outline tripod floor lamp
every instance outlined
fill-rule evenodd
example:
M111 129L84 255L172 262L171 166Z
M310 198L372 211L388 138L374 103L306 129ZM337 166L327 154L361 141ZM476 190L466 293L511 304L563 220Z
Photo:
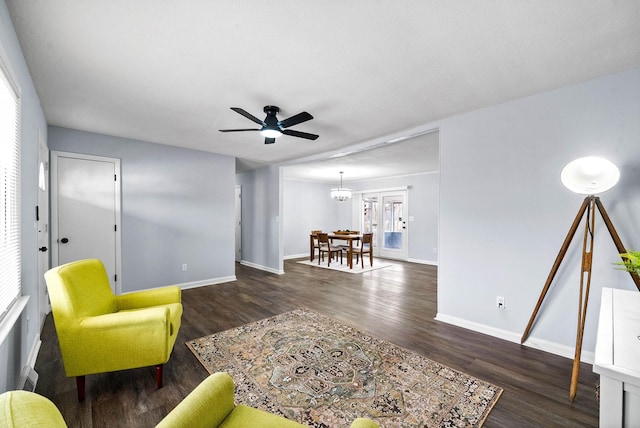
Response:
M618 168L608 160L596 157L583 157L575 160L566 165L561 173L561 181L569 190L586 196L565 239L553 265L521 340L521 345L528 337L539 310L571 242L584 216L585 219L582 252L581 272L579 288L577 332L570 390L570 399L574 401L577 391L582 345L591 280L592 261L595 227L595 209L599 211L619 253L627 253L599 197L595 196L612 188L618 182L620 175ZM634 271L630 273L635 284L640 292L640 278Z

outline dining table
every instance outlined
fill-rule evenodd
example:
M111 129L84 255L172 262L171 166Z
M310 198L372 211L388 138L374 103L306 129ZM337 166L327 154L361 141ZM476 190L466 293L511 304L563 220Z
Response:
M353 243L361 241L362 235L360 234L352 234L338 233L332 232L334 233L328 233L328 237L333 243L333 240L340 240L348 242L348 255L351 255L347 259L348 265L350 269L353 269ZM314 244L314 238L317 238L318 235L310 234L310 261L314 260L315 247Z

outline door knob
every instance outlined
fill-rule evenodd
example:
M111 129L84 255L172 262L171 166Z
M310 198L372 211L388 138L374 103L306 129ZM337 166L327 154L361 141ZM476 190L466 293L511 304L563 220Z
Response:
M42 246L44 247L40 247L39 250L39 251L44 252L46 252L48 250L46 246Z
M64 244L65 244L69 242L69 239L65 237L66 238L63 238L59 241Z

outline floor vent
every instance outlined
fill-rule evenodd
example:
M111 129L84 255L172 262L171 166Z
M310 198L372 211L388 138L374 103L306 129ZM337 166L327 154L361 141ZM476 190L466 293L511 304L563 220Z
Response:
M22 371L18 387L18 389L27 391L34 392L37 384L38 376L37 372L29 366L25 366Z

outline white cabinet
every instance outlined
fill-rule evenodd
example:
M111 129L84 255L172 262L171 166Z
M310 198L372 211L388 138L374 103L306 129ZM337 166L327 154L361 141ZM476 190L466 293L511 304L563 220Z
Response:
M640 427L640 292L607 288L603 288L593 371L600 375L600 428L625 427Z

